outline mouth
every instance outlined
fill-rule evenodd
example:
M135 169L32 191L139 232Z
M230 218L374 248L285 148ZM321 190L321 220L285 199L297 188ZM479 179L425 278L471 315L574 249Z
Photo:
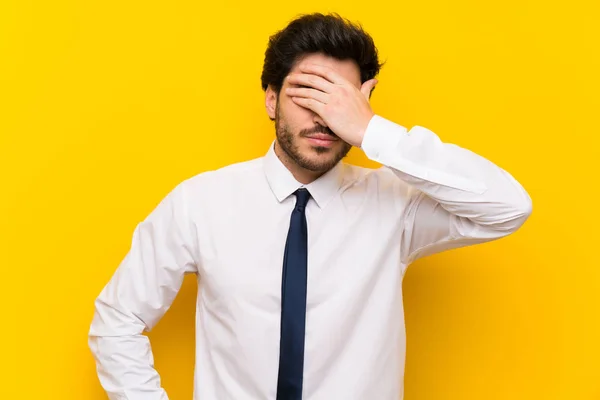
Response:
M305 137L311 144L322 147L332 147L338 140L338 139L330 135L326 134L315 134L311 135Z

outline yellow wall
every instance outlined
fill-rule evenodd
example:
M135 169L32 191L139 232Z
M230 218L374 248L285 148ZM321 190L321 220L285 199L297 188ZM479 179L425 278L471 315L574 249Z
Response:
M534 201L534 213L520 232L501 241L433 256L409 267L404 283L408 338L406 400L537 399L600 400L600 242L598 209L599 61L598 3L511 0L506 2L402 1L377 2L319 1L169 1L3 0L0 4L0 247L1 285L0 374L2 399L104 399L86 342L93 301L127 251L134 227L176 183L199 172L263 155L275 132L264 110L260 75L267 38L299 12L336 11L361 23L372 34L386 63L372 101L375 112L406 126L424 125L444 139L476 151L510 171L529 191ZM194 283L190 276L170 312L150 335L163 383L172 399L192 399ZM354 148L348 161L374 167Z

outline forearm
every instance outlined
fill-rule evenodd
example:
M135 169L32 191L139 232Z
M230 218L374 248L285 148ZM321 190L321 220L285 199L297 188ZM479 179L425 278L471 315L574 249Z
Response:
M362 148L370 158L387 166L400 178L437 202L450 213L459 217L467 218L482 227L501 232L512 232L519 228L531 213L532 203L530 197L523 187L507 172L483 157L468 150L452 144L442 142L436 134L425 128L417 126L408 131L401 126L375 115L369 127L370 131L363 142Z
M407 265L421 257L447 250L502 238L518 230L531 214L532 204L529 195L519 183L507 172L486 159L470 151L455 145L442 142L437 135L425 128L416 126L409 131L405 128L376 115L371 121L363 139L362 147L368 157L388 167L398 180L398 200L403 208L400 220L402 236L400 244L403 264Z
M96 362L98 379L110 400L167 400L168 396L161 386L159 374L154 367L153 357L149 340L145 335L115 336L98 336L92 333L89 337L89 345Z
M118 269L113 278L102 291L94 303L94 314L89 332L88 344L96 363L99 381L111 400L134 400L141 399L164 400L168 398L165 392L160 386L160 377L154 366L154 359L149 338L142 333L150 328L141 316L150 314L130 294L135 291L131 288L132 277L130 265L125 263ZM147 304L152 299L146 296L143 303ZM164 309L156 312L163 315Z

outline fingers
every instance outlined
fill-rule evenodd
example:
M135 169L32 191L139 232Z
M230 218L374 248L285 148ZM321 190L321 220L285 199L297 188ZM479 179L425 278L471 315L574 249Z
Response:
M333 89L333 84L322 77L315 75L298 73L295 73L288 75L287 80L290 85L295 85L304 86L316 89L326 93L331 93Z
M309 74L314 74L320 76L324 78L331 83L340 85L346 83L346 79L332 69L328 67L316 64L308 64L304 63L299 65L299 70L304 73Z
M285 92L288 96L295 97L308 98L312 98L322 103L327 104L329 99L328 100L329 95L319 90L308 88L286 88Z
M326 105L312 98L294 97L292 97L292 100L297 104L303 107L311 110L321 116L323 111L323 107Z
M372 79L370 80L365 82L361 87L361 91L365 96L368 101L372 90L378 82L378 80L376 79Z

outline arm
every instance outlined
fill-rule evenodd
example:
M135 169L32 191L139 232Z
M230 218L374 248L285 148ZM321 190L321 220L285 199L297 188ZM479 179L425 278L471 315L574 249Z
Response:
M480 156L455 145L444 143L430 130L417 126L409 131L405 128L374 114L369 103L371 91L377 83L376 79L366 80L359 88L342 76L334 68L303 61L298 64L299 73L290 74L286 79L287 83L306 86L302 88L287 87L283 92L298 105L315 112L334 133L346 142L363 149L367 157L388 167L400 179L408 184L409 201L402 219L403 236L401 242L402 262L407 264L421 257L444 250L498 239L516 231L531 214L531 199L521 185L507 172Z
M96 362L99 380L111 400L167 400L167 394L161 387L159 375L155 369L149 338L142 333L150 331L169 308L180 288L185 274L197 272L193 233L188 220L183 185L179 185L161 201L145 220L136 226L130 249L111 279L101 292L95 302L95 311L89 332L89 346Z
M402 219L403 229L401 244L402 262L408 264L419 258L449 249L490 241L509 235L521 227L532 212L531 198L521 185L507 172L486 159L470 151L452 144L442 142L436 134L420 125L409 130L375 114L367 126L361 146L367 157L388 167L399 178L411 186L409 200Z

